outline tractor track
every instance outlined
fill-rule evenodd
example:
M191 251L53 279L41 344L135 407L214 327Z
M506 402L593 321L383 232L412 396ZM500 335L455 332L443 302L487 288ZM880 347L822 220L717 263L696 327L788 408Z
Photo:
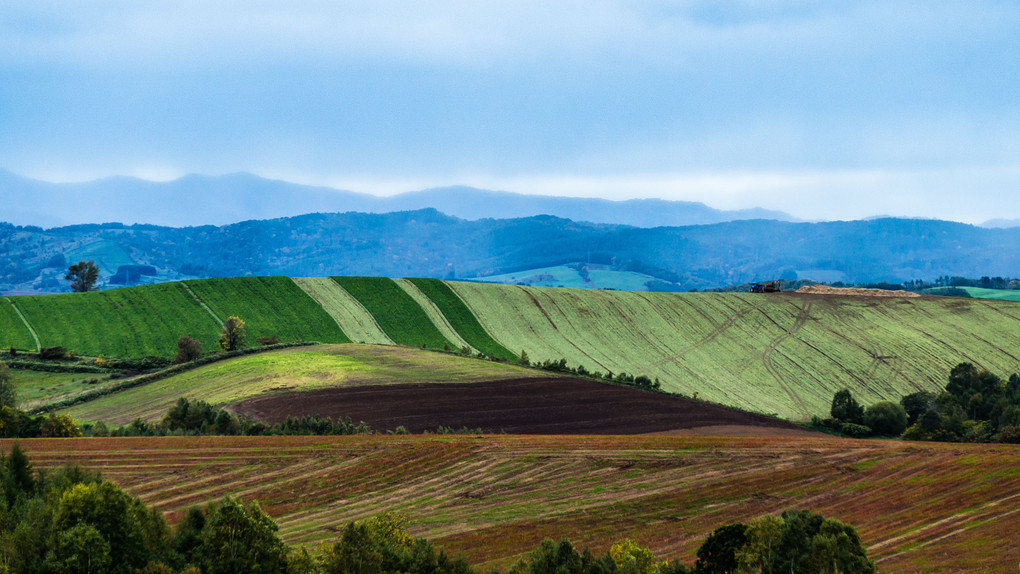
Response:
M812 317L811 314L814 304L811 300L801 306L793 325L768 344L762 354L762 361L766 370L776 381L780 388L784 390L792 402L804 413L810 413L811 409L793 390L785 381L773 358L777 350L778 346L798 333ZM782 329L782 326L766 313L762 314L778 327Z

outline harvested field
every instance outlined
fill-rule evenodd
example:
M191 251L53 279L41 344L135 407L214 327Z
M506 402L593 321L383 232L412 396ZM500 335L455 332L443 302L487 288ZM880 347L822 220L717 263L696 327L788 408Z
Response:
M753 434L758 427L769 433L795 435L814 434L786 421L706 403L623 386L576 378L550 377L505 380L458 384L407 384L336 388L252 398L236 405L231 409L270 422L280 422L290 415L350 416L354 421L366 421L373 429L386 430L402 426L413 432L434 431L440 426L519 434L633 434L656 433L717 426L746 427L740 434Z
M902 297L913 298L920 297L920 294L903 290L894 290L859 288L842 288L823 285L807 285L800 288L795 292L800 293L844 296L888 297Z
M794 508L806 508L854 525L882 572L1016 572L1020 548L1014 541L1020 495L1020 447L1004 445L939 444L798 437L740 438L688 436L375 436L344 437L196 437L21 440L36 469L75 463L98 471L178 521L187 508L234 494L259 503L278 522L288 543L312 545L332 538L346 522L393 509L411 515L410 531L483 568L503 567L547 537L569 539L601 553L616 540L632 538L662 557L678 557L692 564L695 550L716 526ZM0 452L9 450L13 441L0 441Z

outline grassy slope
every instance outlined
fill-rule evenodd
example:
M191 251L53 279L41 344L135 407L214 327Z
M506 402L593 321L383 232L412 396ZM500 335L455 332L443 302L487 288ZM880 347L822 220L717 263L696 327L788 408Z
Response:
M166 379L105 396L66 410L77 420L100 420L117 425L129 423L137 417L147 420L158 420L179 397L202 400L218 405L232 403L265 393L286 390L311 390L336 386L420 383L473 382L516 377L539 376L543 373L518 367L414 349L363 345L331 345L314 347L302 347L241 357L212 364Z
M186 335L201 340L206 349L214 347L219 327L180 284L173 283L73 294L19 296L14 299L38 335L43 347L62 346L77 354L95 356L141 357L148 355L174 356L179 336ZM7 333L0 330L0 346L11 346Z
M17 389L19 406L24 409L33 408L39 404L56 400L94 388L93 384L85 383L90 380L107 380L107 375L96 373L63 373L47 372L19 369L12 369L11 373Z
M387 436L297 437L36 440L20 442L39 469L74 463L94 468L178 520L186 509L233 493L256 501L279 522L285 541L310 545L333 538L344 523L392 509L411 515L411 534L427 537L452 555L463 554L475 565L507 567L516 556L536 546L544 538L568 537L578 546L604 552L612 542L629 537L660 555L693 563L694 551L716 526L794 508L807 508L854 525L882 572L1015 572L1020 546L1015 544L1016 502L1020 488L1020 450L1013 446L974 445L782 438L658 437ZM10 449L11 441L0 441L0 450Z
M392 344L391 340L386 336L370 314L337 283L329 278L293 278L294 282L320 304L326 312L330 314L349 338L354 342L382 344Z
M36 346L31 334L8 297L0 297L0 344L5 348L13 347L22 350L35 350Z
M960 287L969 293L971 297L978 298L1012 301L1020 301L1020 291L1016 290L1011 290L991 289L972 287Z
M438 330L418 303L413 299L391 279L380 277L333 277L336 281L374 316L378 324L392 341L398 344L418 347L423 345L432 349L443 349L445 345L455 348Z
M436 305L454 328L472 347L490 356L510 360L518 360L518 356L498 343L481 325L468 307L447 284L437 279L419 278L413 278L406 280L412 283Z
M865 405L881 400L898 400L902 395L922 389L941 389L951 367L965 360L1004 375L1014 372L1020 359L1020 306L1007 302L952 298L884 299L783 294L672 294L566 290L466 283L451 283L489 332L508 348L524 348L533 360L566 358L570 364L596 370L644 374L660 378L665 388L728 404L800 419L828 412L833 392L848 387Z
M250 345L254 343L257 337L277 336L281 342L307 340L328 343L345 343L350 341L330 315L288 277L253 277L249 278L230 278L188 281L186 285L222 319L236 315L245 321Z

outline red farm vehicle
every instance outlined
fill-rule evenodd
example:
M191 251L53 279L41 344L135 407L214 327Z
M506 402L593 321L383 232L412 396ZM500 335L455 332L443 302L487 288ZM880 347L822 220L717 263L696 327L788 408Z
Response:
M781 292L780 281L770 281L772 282L759 283L755 283L750 286L749 292L756 293L768 293Z

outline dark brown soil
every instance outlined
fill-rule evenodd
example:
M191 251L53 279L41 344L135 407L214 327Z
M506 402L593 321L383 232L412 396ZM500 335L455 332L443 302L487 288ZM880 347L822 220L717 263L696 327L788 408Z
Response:
M709 427L718 427L720 434L756 435L808 434L803 428L788 422L698 401L585 379L551 377L454 384L412 384L369 386L286 393L249 399L230 409L270 423L280 422L288 416L319 415L335 418L342 416L368 423L374 430L389 430L402 425L411 432L434 431L439 427L482 429L490 433L535 434L622 434L675 433L697 429L697 434L714 434Z

